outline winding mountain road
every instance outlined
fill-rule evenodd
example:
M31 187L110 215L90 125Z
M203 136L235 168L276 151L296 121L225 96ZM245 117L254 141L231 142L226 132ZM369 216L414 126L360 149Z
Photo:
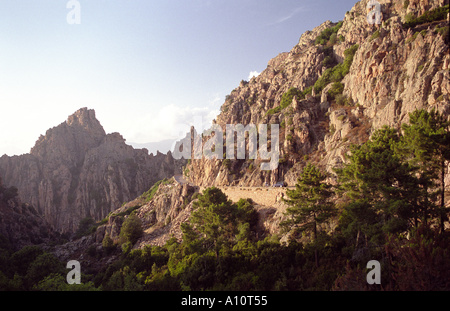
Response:
M276 203L280 201L283 196L286 196L286 187L261 187L263 186L254 187L228 186L215 186L227 195L228 198L234 202L238 201L242 198L248 198L253 200L257 205L271 206ZM182 185L190 183L181 175L175 175L174 178L176 182ZM201 186L199 189L200 193L207 187Z

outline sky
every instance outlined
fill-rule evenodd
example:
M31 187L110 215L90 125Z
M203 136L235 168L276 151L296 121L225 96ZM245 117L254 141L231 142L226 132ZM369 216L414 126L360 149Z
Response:
M297 44L301 34L328 20L338 22L352 8L357 0L168 0L2 0L0 4L0 155L17 155L28 153L40 135L45 135L46 130L62 123L77 110L84 107L95 110L97 118L107 133L120 132L128 143L146 143L178 138L180 125L190 125L201 115L204 125L210 123L217 116L226 96L244 80L248 80L265 69L269 60L280 53L289 51Z

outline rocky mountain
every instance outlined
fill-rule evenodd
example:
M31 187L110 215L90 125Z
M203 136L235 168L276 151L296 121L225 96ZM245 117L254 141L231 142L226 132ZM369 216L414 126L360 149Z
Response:
M182 162L173 159L170 153L166 154L159 153L149 155L146 149L136 149L126 144L124 138L118 133L107 134L95 116L95 111L83 108L68 117L65 122L47 131L45 135L40 137L29 154L10 157L5 155L0 158L0 175L7 184L16 186L23 201L30 203L58 232L74 232L78 227L80 219L91 217L96 220L100 220L124 203L133 199L149 189L156 181L175 175L181 168Z
M448 22L449 17L408 27L408 22L449 3L444 0L381 0L381 25L370 25L367 20L369 0L361 0L337 23L328 21L310 31L305 32L290 52L281 53L269 62L267 68L257 77L244 81L228 95L214 124L219 125L225 134L227 124L280 124L280 154L278 167L270 171L260 170L261 159L195 159L194 154L183 168L184 179L179 177L163 181L152 187L137 187L148 191L133 197L130 188L142 183L143 177L132 163L146 167L142 163L147 156L126 146L118 134L105 135L95 124L88 126L97 134L83 141L91 146L77 146L76 150L86 150L84 155L68 157L63 161L72 163L72 171L67 171L58 164L45 172L66 187L49 198L64 198L64 190L74 194L70 202L76 202L85 215L95 215L96 220L105 217L102 222L95 224L95 231L81 239L56 247L54 252L60 259L78 258L95 270L111 263L114 257L94 256L104 252L104 242L107 237L118 245L122 225L130 215L137 216L142 224L143 233L133 247L142 248L146 245L163 245L170 237L181 238L180 225L190 217L197 192L206 187L217 186L234 201L246 191L245 186L257 197L268 196L267 202L254 202L258 215L258 236L277 233L286 208L281 199L285 193L272 192L262 186L282 180L293 186L306 162L312 162L331 173L344 162L351 143L360 144L366 141L375 130L386 124L397 128L409 120L409 113L418 108L435 109L450 116L450 90ZM26 168L29 180L39 180L42 169L36 157L47 158L55 151L45 148L46 142L56 140L48 133L36 145L31 154L23 156L21 162L8 158L0 160L0 169L10 178L14 175L11 167ZM158 170L160 180L170 167L169 154L165 159L161 154L154 157L167 165ZM197 133L193 127L184 139L196 146ZM34 186L45 194L51 178ZM337 225L336 218L323 230L332 231ZM114 212L112 207L128 199L130 201ZM78 175L73 184L66 184L70 174ZM39 206L51 208L51 203L44 200ZM70 121L58 131L68 131ZM209 137L202 137L202 145L206 145ZM99 173L95 165L100 166L104 173ZM94 214L97 206L103 213ZM22 180L23 188L31 187ZM60 157L55 154L53 160L57 162ZM122 161L129 166L117 166ZM448 173L446 184L450 184ZM15 166L7 164L16 161Z
M93 246L100 250L106 236L116 243L123 223L132 212L142 222L144 233L134 247L149 245L163 245L172 235L181 238L180 224L188 220L196 193L204 187L217 186L225 191L228 186L261 186L283 181L292 186L306 162L312 162L331 173L344 162L351 143L360 144L366 141L375 130L386 124L397 128L409 120L409 113L419 108L434 109L450 116L450 62L448 33L449 17L440 17L428 22L413 23L426 13L447 5L449 0L379 0L381 24L369 24L367 18L369 0L362 0L346 13L342 21L335 23L328 21L301 35L299 42L289 51L280 54L268 62L267 68L258 76L243 82L228 95L214 124L220 126L225 134L227 124L280 124L280 152L278 168L268 171L261 170L262 158L250 159L247 152L246 159L202 159L174 160L171 153L152 155L127 145L120 133L106 134L96 118L93 110L82 108L60 125L47 131L46 136L41 136L29 154L13 157L3 156L0 160L0 175L8 184L17 186L24 201L31 203L48 222L61 232L75 231L81 218L89 217L104 221L96 224L94 233L79 240L57 247L55 251L59 258L67 259L75 253L82 257L82 253ZM257 205L260 232L275 233L286 207L277 195L269 205ZM185 138L195 146L197 132L192 128ZM187 183L181 178L166 180L151 188L158 181L182 172ZM206 145L209 137L202 137L202 145ZM446 185L450 184L450 175L446 174Z
M434 109L450 115L450 90L448 22L448 14L430 22L413 24L407 22L420 18L425 13L449 4L447 0L379 0L381 24L371 24L367 21L369 0L361 0L346 14L340 23L328 21L310 31L305 32L291 51L282 53L269 61L266 69L258 76L243 82L228 95L215 122L225 131L226 124L280 124L280 159L278 168L271 171L260 171L259 166L260 160L236 160L192 159L184 173L194 184L202 186L215 186L235 185L258 186L283 180L291 185L295 184L299 171L307 159L332 172L332 168L342 163L350 143L363 143L373 131L385 125L397 127L409 120L409 113L416 109Z

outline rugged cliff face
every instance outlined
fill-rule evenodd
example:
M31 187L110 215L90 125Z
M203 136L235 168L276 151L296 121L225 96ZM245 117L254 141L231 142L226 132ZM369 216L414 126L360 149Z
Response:
M291 185L295 184L299 170L308 159L332 172L332 168L343 162L350 143L360 143L365 141L373 131L385 125L397 127L409 120L409 113L416 109L435 109L446 114L450 114L450 76L449 72L448 21L442 20L411 27L404 26L407 20L449 3L444 0L417 0L411 1L381 0L381 25L370 25L367 20L367 0L361 0L346 14L341 23L326 22L310 31L305 32L290 52L282 53L270 61L266 69L257 77L244 81L228 95L216 122L225 130L225 124L280 124L280 162L278 168L272 171L260 171L259 166L260 160L235 160L227 161L204 159L192 160L185 171L186 176L197 185L235 185L258 186L283 180ZM316 40L324 29L337 29L336 34L322 43ZM336 79L332 75L336 72L344 76ZM291 88L295 88L291 97L287 96ZM347 71L343 69L347 64L351 64ZM441 30L447 26L447 33ZM337 79L340 84L333 85ZM332 70L340 65L339 70Z
M5 182L18 188L23 201L28 202L56 229L61 232L72 232L77 229L80 219L90 217L98 220L103 218L122 204L133 199L148 189L157 181L174 175L181 166L181 162L174 160L170 154L149 155L146 149L136 149L125 144L123 137L117 133L107 134L95 116L95 111L82 108L69 117L67 121L47 131L45 136L41 136L29 154L11 157L3 156L0 160L0 174Z

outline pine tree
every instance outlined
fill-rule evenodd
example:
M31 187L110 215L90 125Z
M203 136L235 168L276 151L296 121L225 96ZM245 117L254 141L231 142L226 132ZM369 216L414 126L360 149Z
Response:
M348 163L341 169L336 170L339 177L339 189L350 202L344 209L346 215L353 219L350 223L357 227L358 236L362 229L366 232L376 235L375 227L381 222L383 231L392 233L404 231L408 226L408 220L413 218L414 212L411 208L411 204L414 200L416 183L414 178L411 174L412 170L410 166L402 162L401 158L396 154L395 149L400 140L400 136L396 130L388 127L384 127L374 133L368 141L361 145L353 145L347 157ZM373 216L367 218L367 213Z
M283 200L292 207L288 208L286 213L289 219L281 223L281 226L287 231L294 229L310 231L313 233L313 239L316 240L318 233L317 225L326 222L329 218L335 214L335 204L328 199L334 194L331 189L331 185L325 181L327 176L323 173L314 165L308 163L297 182L295 190L287 190L288 199Z
M229 200L225 194L219 189L215 187L211 187L204 190L202 195L198 197L198 201L194 202L194 206L195 210L192 214L190 220L192 229L198 232L203 236L202 241L203 246L207 249L214 249L217 258L219 255L219 251L224 247L230 248L237 233L237 226L239 210L236 204ZM189 227L184 229L188 232Z
M445 117L433 108L430 112L423 110L417 110L410 114L410 124L403 124L402 128L404 132L404 147L402 151L406 155L406 159L416 167L423 196L422 208L423 212L423 220L426 225L428 216L435 215L440 218L441 231L444 232L444 221L448 219L447 215L448 211L445 207L445 175L450 159L450 121ZM438 201L437 196L439 196L439 205L434 204ZM435 191L440 185L439 189Z
M135 244L142 235L143 233L142 221L140 219L136 214L133 213L127 217L124 222L121 228L120 234L120 238L123 244L128 242L132 244L131 245Z

